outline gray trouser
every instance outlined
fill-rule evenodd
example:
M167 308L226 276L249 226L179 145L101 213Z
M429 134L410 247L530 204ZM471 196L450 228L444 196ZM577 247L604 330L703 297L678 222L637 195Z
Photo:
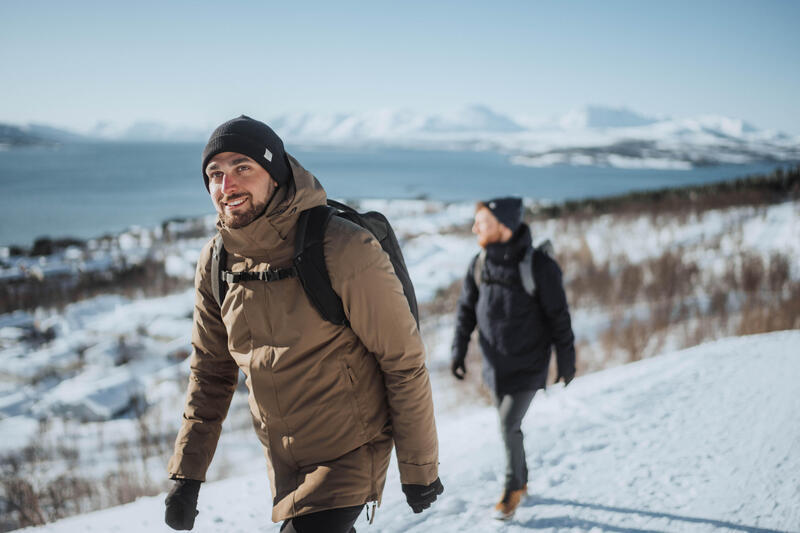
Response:
M495 396L495 401L498 411L500 422L501 434L504 442L506 454L506 469L505 490L518 490L528 483L528 475L523 440L523 434L521 430L521 423L535 395L535 391L525 391L516 393Z

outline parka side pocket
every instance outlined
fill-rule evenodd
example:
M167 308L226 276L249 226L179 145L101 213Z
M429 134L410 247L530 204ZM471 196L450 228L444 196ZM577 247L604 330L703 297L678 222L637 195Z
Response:
M359 407L357 388L358 381L352 368L347 363L343 358L339 358L340 366L344 379L347 383L351 406L351 411L362 437L366 438L366 423Z

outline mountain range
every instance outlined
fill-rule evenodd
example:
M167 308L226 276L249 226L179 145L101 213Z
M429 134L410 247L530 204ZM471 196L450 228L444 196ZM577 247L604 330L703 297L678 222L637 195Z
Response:
M300 113L278 115L267 120L289 145L308 147L399 147L420 149L489 150L507 154L515 163L534 166L547 166L556 164L679 169L721 164L740 164L765 161L792 162L800 160L800 137L758 128L741 119L711 115L683 118L645 115L625 108L588 106L557 116L546 118L498 113L485 105L472 105L455 112L429 113L390 109L353 113L316 114ZM103 122L81 134L40 125L14 126L0 123L0 144L12 145L104 140L162 142L172 141L203 142L212 128L173 127L157 122L138 122L125 126Z

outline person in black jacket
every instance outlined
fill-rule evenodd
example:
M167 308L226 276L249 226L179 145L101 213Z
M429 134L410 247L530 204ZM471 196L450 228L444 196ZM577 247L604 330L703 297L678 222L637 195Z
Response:
M493 393L499 414L507 461L504 493L495 508L497 518L506 519L511 517L527 491L527 472L521 423L537 390L545 387L552 347L556 347L558 378L568 384L575 376L575 349L570 317L559 266L545 251L534 249L531 265L535 290L531 296L524 289L520 269L521 262L532 245L530 228L522 222L522 200L510 196L477 203L473 232L484 251L472 260L464 280L457 311L457 321L452 350L452 372L456 378L463 379L466 372L465 359L470 336L477 324L480 347L484 358L483 379Z

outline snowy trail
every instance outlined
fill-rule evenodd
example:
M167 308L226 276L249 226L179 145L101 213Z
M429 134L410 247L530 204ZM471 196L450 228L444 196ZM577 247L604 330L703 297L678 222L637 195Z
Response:
M578 378L566 389L559 387L538 394L524 423L530 475L529 496L509 523L494 522L489 511L502 489L502 454L495 412L491 407L470 407L438 416L444 494L429 510L415 516L404 502L395 465L391 466L382 505L372 526L367 525L363 513L356 526L359 532L492 532L517 533L525 531L714 532L800 532L800 330L747 337L731 338ZM207 484L200 493L200 514L194 530L201 532L278 532L278 525L269 523L269 501L265 467L258 462L252 475ZM163 523L163 495L26 531L71 532L116 532L171 531ZM458 386L450 381L433 383L435 388Z

